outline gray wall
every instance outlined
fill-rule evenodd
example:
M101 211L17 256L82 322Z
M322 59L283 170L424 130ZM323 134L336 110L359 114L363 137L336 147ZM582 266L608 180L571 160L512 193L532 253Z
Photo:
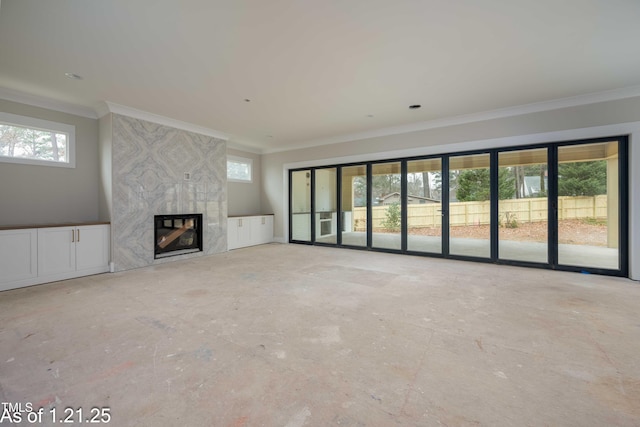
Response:
M99 220L98 190L99 186L98 120L78 116L0 99L0 111L4 112L73 125L76 129L76 168L70 168L4 163L0 163L0 222L1 226L75 222L87 222Z
M228 192L228 216L265 214L272 213L271 211L263 211L261 202L262 190L261 156L258 154L227 148L227 154L239 157L250 158L253 162L253 183L232 182L228 182L227 186Z
M277 240L286 241L288 223L287 212L287 169L293 167L302 167L371 160L414 155L437 154L457 151L576 139L587 137L632 134L632 151L640 137L640 128L636 134L621 125L628 124L632 127L640 120L640 97L619 100L496 119L360 140L318 147L262 155L263 185L263 208L274 211L274 233ZM640 279L640 250L630 252L633 278ZM631 237L631 248L640 248L638 230ZM635 197L630 202L636 213L640 210L639 202ZM637 176L638 163L631 164L631 176ZM637 194L637 184L631 183L631 194ZM590 133L589 129L597 127L597 131ZM612 132L597 136L597 132Z

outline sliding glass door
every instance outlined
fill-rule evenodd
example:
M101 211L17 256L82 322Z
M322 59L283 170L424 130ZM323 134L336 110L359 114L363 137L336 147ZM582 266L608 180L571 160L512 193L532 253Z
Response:
M471 257L490 258L490 252L491 186L490 157L488 153L449 157L449 254Z
M538 263L549 263L548 251L549 239L548 159L548 148L499 152L498 157L498 220L499 258L505 260L514 260Z
M315 242L322 243L333 244L337 244L338 228L337 195L337 168L315 169L314 189L315 229Z
M402 179L400 162L392 162L390 163L377 163L372 165L371 187L372 195L372 207L371 211L372 233L372 247L377 248L401 250L401 234L402 202L403 194L401 188L401 181Z
M311 241L311 170L292 171L290 181L290 207L291 213L290 236L291 240L296 241L307 242Z
M442 195L442 161L439 157L430 159L412 160L407 162L407 250L415 252L442 254L442 220L443 216Z
M620 221L619 142L615 140L590 144L569 145L558 147L558 192L557 208L558 222L558 263L562 265L592 267L607 269L620 269Z
M419 158L398 159L295 170L290 172L290 241L467 259L489 262L618 275L626 275L628 270L627 249L628 227L627 206L627 137L585 141L541 144Z
M345 166L341 168L341 222L342 226L341 235L342 245L348 246L363 247L367 247L367 226L368 220L367 197L367 169L366 165L357 165L355 166Z

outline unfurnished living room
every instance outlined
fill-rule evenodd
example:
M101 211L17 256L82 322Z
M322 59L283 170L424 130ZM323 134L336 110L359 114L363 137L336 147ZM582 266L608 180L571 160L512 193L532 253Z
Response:
M640 132L640 2L633 0L506 1L258 0L165 1L1 0L0 5L0 425L92 424L118 426L640 426Z

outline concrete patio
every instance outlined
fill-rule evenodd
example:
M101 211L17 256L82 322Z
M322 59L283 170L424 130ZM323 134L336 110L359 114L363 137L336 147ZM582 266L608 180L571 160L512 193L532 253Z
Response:
M560 262L565 265L603 268L608 269L618 269L618 249L598 246L559 244ZM502 259L547 263L547 244L535 242L524 242L504 240L500 242L499 251ZM490 254L489 241L484 239L460 238L451 238L450 253L461 256L480 257L488 258ZM441 253L441 237L408 235L408 250L416 252ZM373 233L373 246L377 248L400 250L400 234L384 233ZM366 246L366 232L342 232L342 244L361 247ZM331 243L335 244L335 237L326 236L318 239L319 242Z

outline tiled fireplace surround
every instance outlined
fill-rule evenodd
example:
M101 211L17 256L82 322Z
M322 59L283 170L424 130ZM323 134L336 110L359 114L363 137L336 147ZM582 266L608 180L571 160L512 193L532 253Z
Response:
M203 213L203 252L179 256L173 259L187 258L226 251L227 184L226 177L226 142L220 139L174 128L122 115L112 113L110 119L111 178L111 194L106 197L111 203L112 258L116 272L166 262L172 259L154 259L154 215L197 213Z

